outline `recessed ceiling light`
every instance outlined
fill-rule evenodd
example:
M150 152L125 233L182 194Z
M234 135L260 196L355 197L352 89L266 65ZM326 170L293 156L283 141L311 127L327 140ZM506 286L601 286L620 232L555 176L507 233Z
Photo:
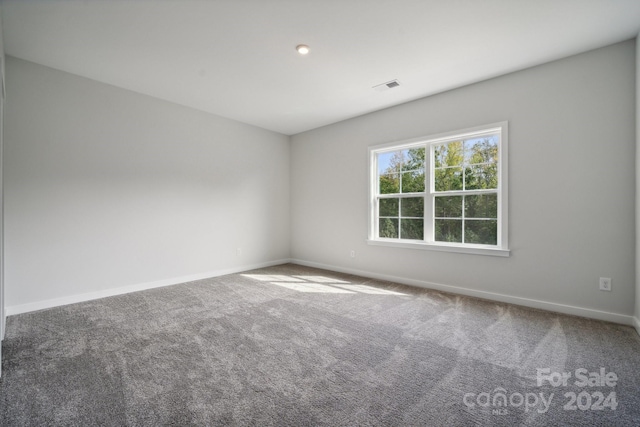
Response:
M309 46L303 44L296 46L296 50L297 50L299 54L304 55L308 54L310 50L309 47Z

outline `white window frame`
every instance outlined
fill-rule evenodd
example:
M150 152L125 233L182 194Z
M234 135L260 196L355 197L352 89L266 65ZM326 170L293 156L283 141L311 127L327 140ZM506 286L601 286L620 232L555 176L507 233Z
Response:
M369 147L369 193L368 244L383 246L485 255L509 257L510 253L508 246L508 121L481 126L408 140L388 143ZM433 171L433 146L440 144L489 134L499 134L498 177L498 187L496 191L498 199L498 216L497 245L487 245L463 243L454 243L435 241L433 237L433 207L436 194L443 194L434 192ZM383 238L378 237L378 173L377 154L387 152L402 150L416 147L425 147L425 176L427 181L424 193L410 193L399 197L415 196L419 194L423 194L425 198L424 209L424 240L411 240ZM470 195L483 192L467 190L456 192L446 192L453 195L460 194Z

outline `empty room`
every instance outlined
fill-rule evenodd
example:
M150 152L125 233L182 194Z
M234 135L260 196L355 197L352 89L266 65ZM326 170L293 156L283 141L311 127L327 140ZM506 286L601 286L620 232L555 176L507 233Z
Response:
M0 339L0 426L553 426L640 426L640 237L640 170L640 0L0 0Z

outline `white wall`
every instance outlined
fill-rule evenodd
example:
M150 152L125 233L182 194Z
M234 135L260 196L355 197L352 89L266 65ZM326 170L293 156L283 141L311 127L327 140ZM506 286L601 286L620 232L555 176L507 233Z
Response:
M636 286L635 293L635 318L634 320L636 329L640 335L640 34L636 39L636 278L635 282Z
M449 285L462 292L629 323L634 310L635 256L635 154L635 41L629 41L462 88L293 136L292 141L292 258L301 262L382 277L401 278L406 282L428 286ZM367 245L368 170L367 146L503 121L509 121L509 160L510 258L503 258ZM598 291L598 277L612 277L613 293ZM350 249L356 250L356 258L349 257Z
M115 288L205 276L289 258L289 137L92 81L8 56L7 68L8 96L5 141L6 296L10 314L61 302L72 295L106 293ZM242 247L241 257L235 252Z
M640 79L633 42L627 42L427 98L294 136L291 151L288 137L147 97L13 58L7 58L8 97L5 137L6 304L12 313L48 305L79 295L106 293L128 286L173 282L293 258L306 263L397 279L428 286L451 285L453 290L535 305L534 300L583 308L576 314L599 316L600 311L620 315L606 318L621 321L640 312L640 276L635 277L636 243L633 231L636 222L634 174L636 117L634 79ZM381 247L367 245L367 146L503 120L510 123L510 259ZM613 277L613 293L597 291L599 276Z
M4 261L3 250L4 242L3 235L4 231L3 206L4 191L3 182L3 151L4 103L4 95L2 92L2 83L5 73L5 62L4 45L2 31L2 21L0 12L0 341L4 340L6 323L5 310L4 273ZM2 359L1 344L0 346L0 360ZM1 367L0 374L1 376Z

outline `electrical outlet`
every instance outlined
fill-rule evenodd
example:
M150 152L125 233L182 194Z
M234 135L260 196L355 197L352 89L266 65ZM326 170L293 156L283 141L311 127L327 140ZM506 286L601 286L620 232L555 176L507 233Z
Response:
M237 256L241 256L242 254L242 248L237 248L236 250Z
M350 252L350 256L351 258L355 258L356 257L356 253L355 250L351 250Z
M599 280L599 289L602 291L611 291L612 289L612 283L611 278L602 278L602 276Z

